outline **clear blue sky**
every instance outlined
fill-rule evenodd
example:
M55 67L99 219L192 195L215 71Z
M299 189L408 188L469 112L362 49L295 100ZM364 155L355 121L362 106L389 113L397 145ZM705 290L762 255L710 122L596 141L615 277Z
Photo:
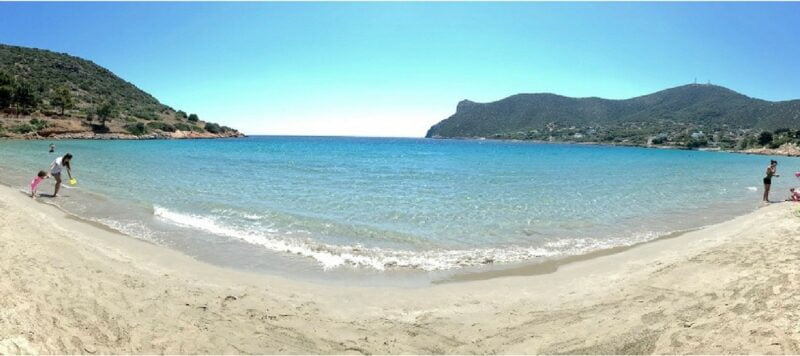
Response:
M458 100L492 101L521 92L551 92L570 96L633 97L694 81L716 83L757 98L780 100L800 98L800 3L204 3L0 3L0 43L48 49L90 59L157 97L163 103L254 134L422 136L429 126L453 114Z

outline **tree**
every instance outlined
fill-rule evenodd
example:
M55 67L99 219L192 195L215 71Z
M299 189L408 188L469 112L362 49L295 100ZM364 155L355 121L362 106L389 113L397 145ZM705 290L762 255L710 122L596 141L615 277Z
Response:
M13 103L20 109L25 110L35 108L38 104L38 100L30 86L26 83L21 83L15 87L13 98Z
M103 126L106 126L106 121L110 120L112 117L117 115L116 110L117 112L116 102L113 100L104 102L97 110L97 115L100 119Z
M191 122L197 122L199 119L197 115L193 113L189 115L188 120Z
M178 110L175 114L176 119L179 120L183 120L187 118L187 113L181 110Z
M12 105L14 92L15 83L14 78L4 72L0 72L0 110L7 108Z
M61 86L54 91L51 96L50 100L51 104L60 108L60 114L63 116L66 109L71 109L75 107L75 103L71 93L69 89L65 86Z
M764 131L759 135L757 141L760 146L764 146L772 142L773 138L773 134L767 131Z

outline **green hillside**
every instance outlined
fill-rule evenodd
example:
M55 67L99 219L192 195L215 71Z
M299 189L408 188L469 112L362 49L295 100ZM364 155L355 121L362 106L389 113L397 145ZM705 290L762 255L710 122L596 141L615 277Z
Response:
M0 45L0 134L21 134L37 132L41 135L65 132L77 133L82 131L141 135L152 133L172 133L178 130L199 133L239 133L233 129L200 120L198 115L176 110L159 102L156 98L93 62L66 54L53 52L46 50L4 45Z
M640 145L653 143L673 145L731 147L753 145L762 131L777 131L788 139L795 139L800 128L800 100L773 102L748 97L723 87L712 85L690 84L624 100L613 100L598 98L573 98L550 94L519 94L494 102L482 104L466 100L459 103L455 114L430 128L426 137L474 137L586 142L601 142Z

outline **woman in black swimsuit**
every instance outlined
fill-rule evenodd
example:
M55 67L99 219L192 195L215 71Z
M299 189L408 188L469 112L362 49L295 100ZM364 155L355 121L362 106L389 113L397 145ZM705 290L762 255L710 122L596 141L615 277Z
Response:
M771 182L771 177L779 177L776 170L777 168L777 161L771 159L770 165L766 170L766 176L763 180L764 185L764 189L763 202L769 203L768 195L770 190Z

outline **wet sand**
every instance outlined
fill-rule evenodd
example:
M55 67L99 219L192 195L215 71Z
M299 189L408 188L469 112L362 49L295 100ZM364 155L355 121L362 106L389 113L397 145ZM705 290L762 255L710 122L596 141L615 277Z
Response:
M623 252L641 245L651 243L664 239L674 238L689 232L687 231L682 231L665 235L654 240L648 241L626 246L620 246L598 250L578 255L549 259L545 261L529 263L523 263L516 266L512 266L495 270L462 273L453 275L448 277L433 281L434 284L473 281L515 276L530 276L553 273L557 271L560 266Z
M795 215L796 204L776 203L727 222L609 254L562 263L549 270L415 288L359 287L314 284L278 277L234 271L199 262L179 253L74 219L54 207L37 202L8 187L0 186L0 290L0 353L616 353L799 353L800 329L800 218Z

